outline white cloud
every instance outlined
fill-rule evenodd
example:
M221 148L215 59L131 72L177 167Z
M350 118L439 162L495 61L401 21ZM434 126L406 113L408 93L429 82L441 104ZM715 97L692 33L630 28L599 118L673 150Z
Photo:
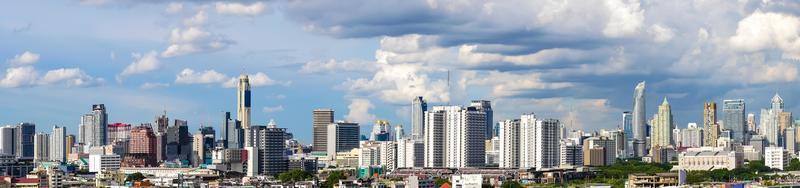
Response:
M458 61L471 65L478 65L486 63L495 63L506 62L518 65L544 65L558 63L564 63L564 61L572 61L581 59L586 57L586 54L579 50L560 48L545 49L531 54L519 55L504 55L493 53L489 53L475 52L479 45L462 45L458 51Z
M145 54L137 53L132 53L132 58L133 56L134 61L123 70L120 74L122 76L127 76L131 75L144 73L152 71L158 69L160 66L160 62L155 51L151 51Z
M34 85L38 78L38 74L33 67L29 66L25 66L21 67L15 67L6 69L6 74L2 80L0 80L0 87L11 88L30 86Z
M170 36L170 44L160 55L164 57L173 57L202 52L211 52L224 49L233 44L234 42L221 35L216 35L209 32L200 27L192 26L184 29L178 28L173 29Z
M795 16L781 13L764 12L758 10L740 21L735 35L730 38L730 44L736 49L749 52L762 51L760 50L775 48L783 50L783 54L785 58L800 59L800 18Z
M100 78L95 78L86 74L81 70L77 68L62 68L48 71L39 81L40 84L45 85L63 84L69 87L85 87L94 86L102 84L104 80Z
M184 24L188 26L199 26L204 25L207 23L208 17L206 12L204 11L206 10L199 10L195 15L185 20L184 19Z
M7 60L7 62L14 66L23 66L35 64L40 59L40 55L29 51L26 51L21 54L15 55L15 57L11 59Z
M170 84L168 83L156 83L146 82L139 87L142 89L151 89L164 88L169 87Z
M349 111L345 117L348 121L361 123L362 124L368 124L372 122L376 119L376 116L368 112L375 107L368 99L360 98L354 98L356 99L351 99L351 103L348 107Z
M562 82L547 82L541 79L541 73L527 73L517 74L513 73L492 71L487 75L477 78L467 80L467 85L493 86L492 95L496 97L511 97L527 93L528 92L539 90L552 90L569 88L574 86L574 83Z
M654 24L648 29L648 33L649 33L653 36L653 40L658 43L662 43L670 41L674 36L675 35L673 29L663 25L659 24Z
M330 73L353 72L374 72L377 68L376 63L374 62L357 60L351 61L346 60L344 61L338 61L334 59L330 59L327 61L311 61L304 64L299 71L301 73Z
M281 105L277 105L279 106L271 106L263 107L263 112L268 113L272 113L284 111L284 107Z
M217 2L215 5L216 13L223 14L239 15L254 16L259 15L267 11L267 7L265 3L261 2L256 2L252 4L248 5L243 4L239 3L229 3Z
M614 38L628 36L637 33L642 26L645 19L644 12L640 7L640 2L637 0L608 0L604 2L606 7L609 10L610 14L608 22L603 30L603 34L608 37Z
M291 83L290 81L282 82L274 80L262 72L258 72L254 74L248 74L248 76L249 82L251 87L259 87L276 85L280 84L286 86L290 85ZM238 77L231 77L228 81L223 83L223 87L229 88L233 88L238 87Z
M175 83L180 84L201 84L220 83L224 82L227 78L227 76L218 72L214 70L208 70L196 73L194 70L186 68L182 70L176 77Z
M182 11L184 7L182 3L174 2L170 3L169 3L165 9L165 12L171 14L173 14L178 13Z

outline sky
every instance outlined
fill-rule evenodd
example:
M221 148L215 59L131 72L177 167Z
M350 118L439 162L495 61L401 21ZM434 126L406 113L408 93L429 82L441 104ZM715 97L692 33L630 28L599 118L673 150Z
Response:
M317 108L334 108L336 119L361 122L363 135L370 131L374 120L385 119L394 124L410 125L410 104L413 96L423 96L430 105L466 105L473 99L491 99L496 120L516 118L523 113L535 113L539 117L560 119L568 127L590 131L620 127L622 112L631 109L633 89L638 82L645 80L648 118L665 98L669 99L678 128L690 122L701 122L703 102L745 98L747 112L758 113L777 92L782 96L789 111L799 111L798 65L800 57L800 2L789 0L682 0L678 1L632 0L524 0L494 1L468 0L310 0L235 1L173 0L81 0L77 1L0 1L0 70L0 124L36 123L38 132L49 132L53 125L66 126L69 133L76 134L81 114L89 113L92 104L106 104L110 123L119 122L134 124L152 122L156 116L166 112L170 118L188 120L192 133L201 125L219 127L224 111L236 112L235 79L242 74L250 75L253 97L253 124L266 124L271 118L305 144L311 140L311 111Z

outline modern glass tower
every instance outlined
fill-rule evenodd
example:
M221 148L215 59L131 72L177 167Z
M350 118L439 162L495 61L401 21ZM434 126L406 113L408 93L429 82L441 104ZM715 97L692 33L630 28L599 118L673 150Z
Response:
M416 141L423 141L425 128L424 127L425 124L424 119L424 115L427 110L427 104L425 100L424 100L422 96L418 96L413 99L411 108L412 126L412 138Z
M633 125L634 151L635 157L642 157L647 154L646 149L646 127L645 94L645 81L642 81L635 86L633 101Z
M744 99L738 99L734 100L723 100L723 123L724 129L730 130L732 134L732 140L736 143L746 143L746 135L748 131L745 122L745 104Z

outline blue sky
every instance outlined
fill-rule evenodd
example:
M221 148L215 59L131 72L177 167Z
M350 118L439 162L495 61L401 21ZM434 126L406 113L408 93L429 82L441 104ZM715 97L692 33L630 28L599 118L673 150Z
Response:
M577 128L592 130L618 127L622 112L631 107L633 88L638 81L647 81L648 114L652 114L665 96L672 104L678 126L683 127L689 122L700 122L703 101L739 98L746 99L748 113L764 108L773 94L781 93L790 111L798 111L798 61L800 57L800 4L794 1L739 1L717 0L674 1L607 0L587 1L510 1L494 2L462 0L388 1L357 0L353 1L318 0L312 1L168 1L86 0L82 1L0 1L0 69L0 102L4 110L0 112L0 125L34 121L40 131L49 131L52 125L66 126L74 134L81 114L86 113L94 103L106 103L111 122L139 123L150 122L165 109L171 118L187 119L193 131L202 124L218 127L222 111L235 111L235 89L229 87L231 79L245 73L254 78L253 115L255 124L265 124L272 117L306 143L310 140L311 110L318 108L334 108L338 119L363 122L362 132L367 132L375 119L387 119L394 124L408 124L409 105L413 96L422 95L432 104L467 104L470 99L492 99L497 120L515 117L522 113L534 112L542 117L558 118Z

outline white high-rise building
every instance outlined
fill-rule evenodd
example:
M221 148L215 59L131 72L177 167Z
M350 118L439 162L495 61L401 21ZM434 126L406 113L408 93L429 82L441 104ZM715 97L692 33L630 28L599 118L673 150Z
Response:
M559 148L560 140L559 132L560 122L555 119L544 119L546 120L537 121L536 130L536 137L534 141L536 149L534 156L536 170L558 167L560 163L560 146Z
M425 100L424 100L422 96L418 96L413 99L411 109L412 125L411 132L411 138L418 141L422 142L424 138L425 126L425 113L427 110L427 104Z
M0 127L0 154L7 155L14 155L15 153L15 132L16 128L11 126Z
M654 115L651 121L651 136L650 134L651 147L650 145L651 150L660 147L666 147L672 145L672 130L675 128L674 123L670 105L665 97L662 103L658 108L658 112Z
M633 140L634 151L635 157L642 157L647 155L646 134L646 123L645 98L645 82L639 82L635 88L633 99L633 136L634 142Z
M62 127L54 126L52 132L51 136L49 140L50 141L49 146L49 159L55 161L62 161L62 162L66 161L66 151L65 140L66 128Z
M687 147L691 148L700 147L704 144L702 144L703 138L703 130L695 123L688 123L687 128L680 131L681 137L681 143L680 147Z
M92 112L88 114L84 114L81 118L81 126L79 142L83 141L84 144L90 146L102 146L107 144L107 127L108 127L106 110L104 104L96 104L92 106Z
M532 114L524 114L520 116L520 149L519 153L520 167L522 169L526 169L535 168L535 150L536 150L534 141L536 140L536 124L538 120L535 115L531 113Z
M576 143L571 140L562 139L562 142L560 146L560 166L583 166L583 153L582 146Z
M469 107L463 108L459 106L436 106L430 111L426 112L425 150L425 167L447 167L451 168L472 167L479 167L485 165L485 138L486 114L475 107Z
M239 78L237 93L237 120L239 120L244 131L244 147L251 147L253 142L250 135L253 133L250 131L251 121L251 92L249 80L248 75L242 74Z
M49 139L50 135L46 133L36 133L34 136L34 161L36 162L49 161Z
M677 126L675 126L672 131L672 142L676 148L681 146L683 142L682 138L681 129L677 128Z
M398 141L397 144L397 168L403 168L424 167L424 146L423 142L417 141L410 138L406 138Z
M783 134L784 136L784 148L786 148L788 152L792 154L792 156L796 156L797 152L797 146L796 138L797 136L796 127L786 127Z
M768 146L779 146L780 135L779 122L779 116L783 110L783 101L781 97L776 94L771 101L772 104L770 109L762 109L759 128L761 129L760 134L764 135Z
M424 146L424 167L444 167L445 137L445 111L441 109L434 108L433 110L425 112L425 121Z
M338 122L329 124L327 131L327 153L330 158L335 160L336 153L339 152L349 151L354 148L358 148L359 144L360 128L358 123L353 123L340 121Z
M520 119L514 119L512 120L505 120L499 122L499 133L498 137L500 138L499 149L500 149L499 156L499 168L519 168L520 158L519 160L520 142Z
M398 153L397 151L398 147L397 142L393 141L381 141L383 142L379 142L380 156L379 155L380 163L386 171L392 171L398 168Z
M783 170L789 163L791 158L789 152L785 149L781 147L766 147L764 152L765 160L765 165L771 168Z

